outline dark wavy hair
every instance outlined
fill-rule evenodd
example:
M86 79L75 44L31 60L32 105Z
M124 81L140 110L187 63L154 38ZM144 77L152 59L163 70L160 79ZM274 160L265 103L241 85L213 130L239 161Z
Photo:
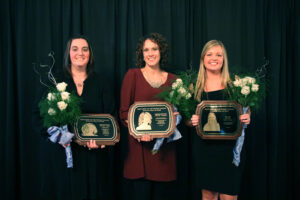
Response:
M144 57L143 56L143 47L146 40L148 39L155 43L159 46L160 56L160 60L159 65L160 63L160 68L166 68L168 63L168 45L165 38L160 34L158 33L150 33L150 34L143 37L139 39L136 49L136 65L139 67L144 67L145 65Z
M82 35L78 35L70 38L67 43L65 52L64 57L64 64L63 69L66 75L71 76L72 76L71 68L70 51L71 45L73 40L76 39L84 39L87 43L89 48L90 58L89 56L89 61L87 65L86 71L88 76L94 72L94 61L95 63L94 54L91 45L87 37L86 37Z

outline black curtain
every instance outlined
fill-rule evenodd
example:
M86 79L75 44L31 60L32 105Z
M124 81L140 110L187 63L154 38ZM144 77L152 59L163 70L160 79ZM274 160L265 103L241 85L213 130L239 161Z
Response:
M300 9L298 0L233 0L227 1L215 0L58 0L3 0L0 7L1 24L0 73L1 108L0 123L1 130L0 135L0 181L1 199L38 199L39 181L39 135L33 132L31 125L31 111L36 91L40 84L38 75L34 72L33 67L40 64L49 64L48 52L55 52L55 71L61 70L64 51L67 39L74 34L84 34L89 38L93 46L96 60L96 71L110 80L106 85L114 89L117 102L123 77L127 69L135 67L135 47L139 37L150 32L159 32L165 36L169 45L169 71L174 72L189 69L198 69L202 47L209 39L217 39L223 41L228 51L230 69L237 69L253 72L268 60L267 73L268 93L259 110L252 113L252 122L248 129L246 139L247 164L244 173L241 193L239 199L250 200L278 200L297 199L296 193L300 185L300 133L297 125L299 119L300 63L300 16L295 12ZM201 199L198 195L191 192L190 151L190 136L186 132L183 139L178 142L178 178L177 183L178 199ZM121 188L122 160L122 143L116 146L116 173L114 178L117 188ZM121 199L122 195L116 195L116 199Z

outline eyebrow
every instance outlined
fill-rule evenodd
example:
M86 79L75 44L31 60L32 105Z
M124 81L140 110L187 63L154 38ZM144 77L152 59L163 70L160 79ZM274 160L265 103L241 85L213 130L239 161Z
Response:
M215 52L213 52L210 51L206 52L206 54L213 53L214 53ZM223 52L216 52L215 53L220 54L223 54Z
M75 47L78 48L78 46L74 45L75 46L71 46L71 48ZM84 46L81 48L88 48L88 46Z

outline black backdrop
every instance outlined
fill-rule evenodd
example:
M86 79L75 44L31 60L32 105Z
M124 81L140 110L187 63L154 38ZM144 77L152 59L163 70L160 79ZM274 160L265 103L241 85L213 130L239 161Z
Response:
M218 39L224 42L228 52L230 66L241 66L245 71L253 72L264 63L265 58L270 61L267 75L269 83L268 94L259 111L253 112L252 123L249 127L246 138L247 164L245 171L240 199L275 200L297 199L296 193L300 186L300 132L298 128L299 113L300 51L300 18L295 11L300 9L298 0L233 0L227 1L217 0L70 0L4 0L0 7L1 22L0 77L1 83L0 148L0 181L1 199L38 199L39 181L39 135L33 132L31 126L31 109L36 90L39 85L38 77L33 70L33 63L48 63L47 54L51 51L55 52L56 63L54 69L61 70L63 53L67 39L74 34L85 34L93 44L96 61L96 72L109 77L110 83L106 84L113 88L118 102L121 83L127 69L134 67L135 46L139 37L150 32L159 32L167 38L170 49L170 60L169 71L192 69L198 69L201 50L206 41L213 39ZM178 144L178 199L197 199L197 195L190 192L191 185L189 136L187 132ZM117 189L121 187L120 180L122 153L119 143L115 157L117 161L115 180ZM121 199L121 195L117 195L116 199Z

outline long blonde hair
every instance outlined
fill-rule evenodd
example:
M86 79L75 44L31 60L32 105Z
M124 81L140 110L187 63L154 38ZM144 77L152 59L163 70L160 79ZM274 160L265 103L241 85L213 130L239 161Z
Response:
M204 58L206 54L209 49L216 46L220 46L222 48L223 54L223 65L221 71L221 78L222 78L221 82L224 87L227 87L227 85L230 81L231 82L229 73L228 64L228 60L227 53L225 47L221 41L215 40L211 40L207 42L203 48L201 55L200 61L200 65L198 75L196 84L195 89L195 93L194 97L199 103L201 100L201 96L204 89L205 84L206 80L206 69L204 65Z

